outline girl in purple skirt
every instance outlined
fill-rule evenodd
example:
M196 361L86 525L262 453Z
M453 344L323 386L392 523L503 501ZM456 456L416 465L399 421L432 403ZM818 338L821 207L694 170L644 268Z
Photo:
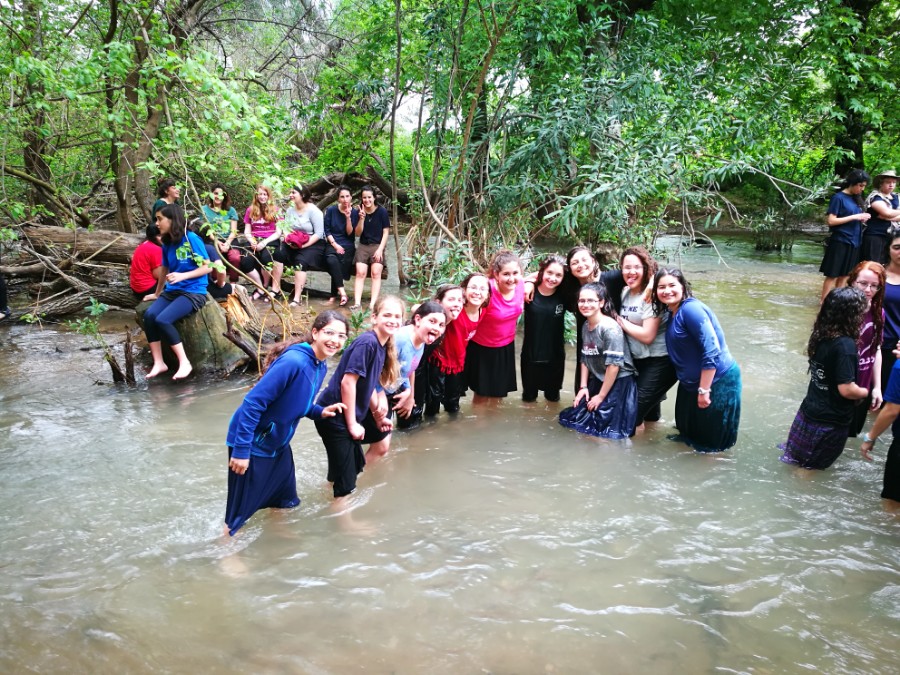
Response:
M810 381L807 393L794 420L786 443L779 447L783 450L781 461L808 469L826 469L841 455L847 440L856 405L868 396L868 389L856 385L858 366L857 340L860 332L862 314L867 310L868 303L863 293L855 288L843 287L832 291L826 296L815 322L808 344Z

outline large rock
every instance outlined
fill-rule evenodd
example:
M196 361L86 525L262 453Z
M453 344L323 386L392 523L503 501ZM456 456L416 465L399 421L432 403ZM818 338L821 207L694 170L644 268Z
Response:
M250 357L223 335L227 330L225 312L211 296L207 296L207 302L200 311L195 312L179 321L175 325L182 339L186 354L192 365L195 372L203 374L227 374L248 362ZM143 301L136 309L136 321L143 330L143 314L152 303ZM164 357L171 370L177 369L177 361L169 348L164 344L163 351Z

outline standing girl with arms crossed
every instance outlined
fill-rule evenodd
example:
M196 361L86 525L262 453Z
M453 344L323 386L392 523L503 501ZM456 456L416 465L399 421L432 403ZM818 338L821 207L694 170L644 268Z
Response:
M229 455L228 493L225 521L225 534L233 536L257 510L265 508L292 508L300 504L296 489L295 467L290 443L301 417L316 419L333 416L343 411L343 403L337 402L325 408L313 403L327 371L326 359L334 356L346 340L348 327L346 319L339 312L328 310L318 315L313 323L309 336L302 341L280 343L272 347L266 357L266 367L262 378L246 396L231 420L226 441Z
M340 362L328 384L319 397L318 402L322 407L342 402L345 407L342 415L316 421L316 428L323 441L328 457L328 481L332 483L335 500L340 500L355 491L357 476L372 457L363 453L362 444L371 444L389 438L392 428L384 387L395 381L400 373L395 344L392 338L403 322L404 308L403 302L395 296L385 296L377 301L372 314L372 330L361 333L343 353Z
M481 397L506 397L508 393L517 389L515 362L515 345L516 323L524 308L524 287L521 263L517 255L510 250L502 250L495 254L489 266L491 294L489 304L467 349L465 367L467 386Z
M626 439L633 433L637 404L637 390L631 357L623 331L615 319L615 312L604 285L590 282L581 288L577 301L580 312L586 319L583 329L582 351L579 369L580 385L572 407L562 411L558 417L561 425L589 435L612 439Z
M543 391L547 401L559 402L565 367L565 306L559 289L566 272L565 259L555 254L544 257L539 266L532 300L524 306L524 335L520 363L523 386L522 401L531 402L536 401L539 391Z

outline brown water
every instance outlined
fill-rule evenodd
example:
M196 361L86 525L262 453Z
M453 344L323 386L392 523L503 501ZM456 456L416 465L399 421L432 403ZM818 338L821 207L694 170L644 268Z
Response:
M803 350L818 298L817 250L799 248L792 263L758 258L740 243L723 246L731 268L720 265L708 250L689 253L683 262L698 296L716 310L744 374L743 420L738 445L722 457L700 457L665 439L671 424L659 424L630 444L601 442L558 427L556 404L523 404L514 396L495 409L465 404L458 420L443 417L413 433L396 435L391 457L362 474L352 517L369 532L348 535L329 509L325 455L311 423L302 424L294 442L301 507L287 513L258 513L233 541L220 537L226 477L224 438L229 418L246 391L247 381L173 384L158 382L131 392L113 387L96 351L80 351L83 338L47 328L0 326L0 569L0 672L443 673L896 672L900 627L900 521L882 511L879 496L882 464L860 461L855 440L832 469L806 479L778 460L777 443L783 441L807 383ZM672 419L672 399L663 406L666 419Z

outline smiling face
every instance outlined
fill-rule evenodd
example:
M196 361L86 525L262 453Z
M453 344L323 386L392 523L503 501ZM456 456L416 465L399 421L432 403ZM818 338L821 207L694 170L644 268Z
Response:
M370 191L366 190L362 192L361 201L363 206L367 212L372 212L375 207L375 201L374 194Z
M588 251L584 250L580 250L572 256L569 262L569 268L574 277L583 284L593 279L595 267L595 263L594 259Z
M384 342L398 330L403 322L404 309L402 305L398 300L392 299L386 299L381 305L378 311L372 315L372 321L373 329L378 336L380 341Z
M291 189L289 192L289 198L292 203L297 207L301 207L304 203L302 196L297 190Z
M487 278L478 274L470 279L465 290L465 299L467 304L475 306L481 306L488 297L489 290L489 286Z
M455 320L459 315L462 310L464 304L463 289L453 289L446 292L440 302L442 306L449 316L449 320Z
M225 197L225 193L221 188L217 188L211 193L213 205L217 208L221 206L223 202Z
M586 318L590 318L601 310L604 304L600 299L596 291L592 289L584 289L579 294L577 303L579 312Z
M565 271L562 265L555 263L551 263L544 269L540 286L545 290L551 291L560 285L564 277Z
M644 285L646 271L642 262L636 255L629 254L623 258L621 269L624 280L629 289L633 292L639 292Z
M867 310L872 300L878 292L880 288L880 280L878 276L874 271L867 269L863 269L858 274L856 279L853 284L853 287L863 292L867 300Z
M656 288L656 292L658 299L670 309L674 311L679 306L683 299L684 295L684 287L677 278L671 275L665 275L659 279Z
M320 361L333 356L342 348L346 341L347 337L347 326L342 321L334 320L325 325L321 330L311 329L312 339L311 344L316 355Z
M521 277L521 268L518 262L511 262L502 266L497 275L496 281L501 293L507 293L515 291L517 285Z
M261 204L265 204L269 201L270 197L268 190L264 187L259 187L256 194L257 201Z
M416 315L414 320L415 326L415 330L418 340L428 345L432 344L444 334L446 326L446 316L443 312L428 314L424 316Z
M176 185L175 185L168 188L166 195L167 200L174 202L178 200L180 196L180 188Z

